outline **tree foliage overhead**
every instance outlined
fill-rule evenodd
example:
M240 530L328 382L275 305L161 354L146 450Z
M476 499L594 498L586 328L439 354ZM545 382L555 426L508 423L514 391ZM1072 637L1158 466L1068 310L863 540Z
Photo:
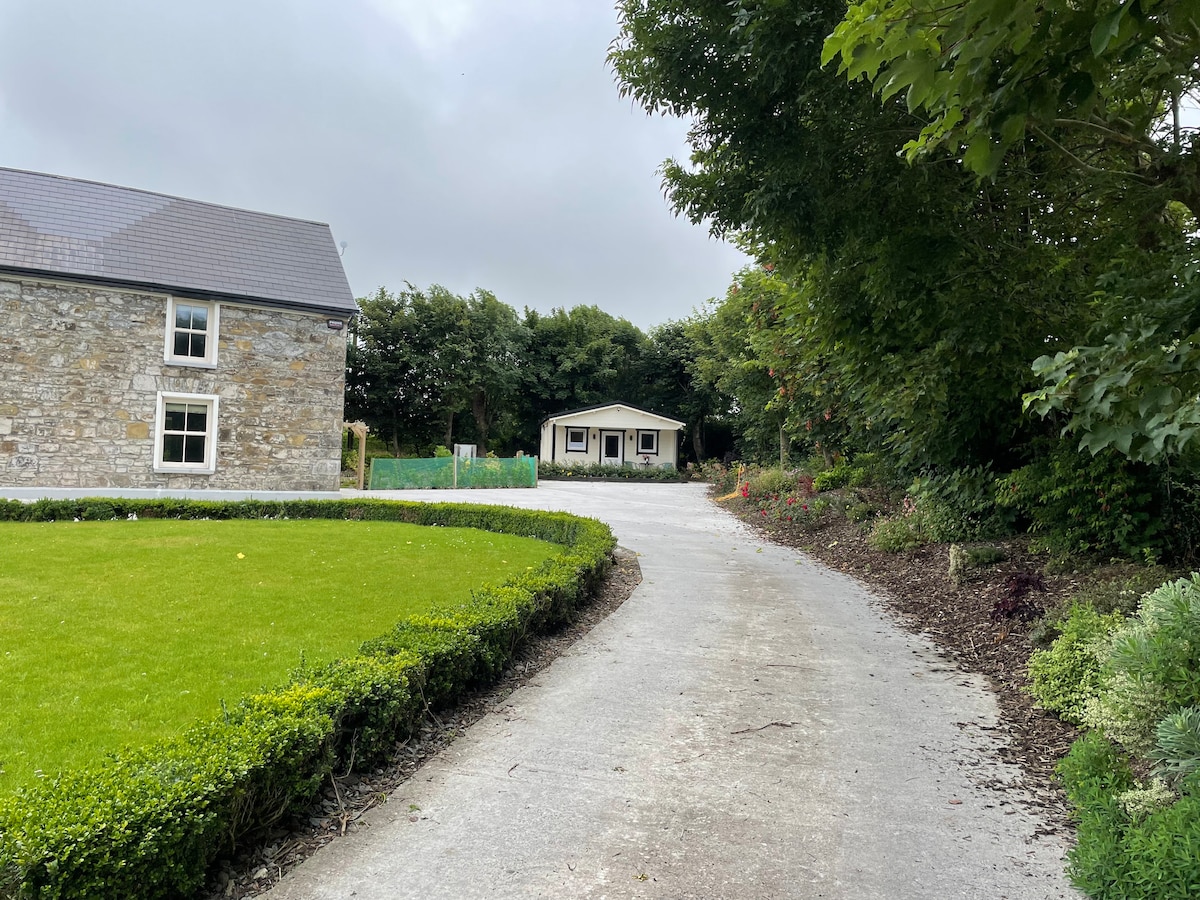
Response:
M1180 131L1179 102L1200 85L1200 3L1189 0L855 0L827 41L822 62L837 60L839 70L851 78L866 78L884 100L902 95L908 109L930 117L920 133L903 144L910 159L937 150L959 155L969 169L984 176L996 174L1006 154L1020 149L1031 134L1056 147L1096 183L1115 182L1184 203L1194 213L1200 212L1200 149L1194 135Z
M1095 257L1078 250L1118 244L1123 213L1057 199L1080 176L1068 162L1042 146L1004 161L994 181L982 183L952 159L930 159L914 167L897 158L897 147L920 134L923 121L897 99L881 104L867 84L853 83L820 65L824 40L841 20L845 4L828 0L781 4L629 0L619 5L622 30L609 55L622 89L649 109L690 117L691 161L668 161L663 168L665 190L674 208L721 234L735 233L773 269L788 291L773 294L754 315L762 337L756 344L792 407L788 419L797 438L814 413L804 397L836 396L847 432L887 446L907 463L954 465L985 460L1039 429L1021 414L1020 394L1033 385L1029 365L1035 357L1081 338L1087 323L1077 297L1090 291ZM764 291L760 278L742 286Z
M1110 446L1136 460L1150 460L1181 454L1198 430L1200 338L1196 316L1194 221L1200 210L1200 139L1180 116L1181 105L1200 88L1200 4L1193 0L1019 0L857 0L825 44L824 61L836 60L844 76L869 82L885 103L902 94L908 109L930 118L920 133L903 144L909 159L961 154L962 164L981 176L995 176L1007 161L1039 141L1073 166L1081 177L1073 192L1056 191L1050 198L1059 205L1087 198L1107 214L1117 209L1135 225L1123 229L1128 249L1100 261L1091 333L1074 347L1038 357L1033 367L1044 385L1026 395L1026 408L1062 421L1064 433L1076 435L1080 448L1095 453Z
M1057 420L1067 413L1062 431L1077 436L1080 447L1094 454L1110 446L1134 460L1150 461L1179 456L1200 436L1200 259L1193 241L1184 241L1175 255L1165 257L1169 264L1136 277L1122 271L1103 279L1094 301L1101 314L1086 344L1037 358L1033 370L1046 384L1025 396L1026 408Z

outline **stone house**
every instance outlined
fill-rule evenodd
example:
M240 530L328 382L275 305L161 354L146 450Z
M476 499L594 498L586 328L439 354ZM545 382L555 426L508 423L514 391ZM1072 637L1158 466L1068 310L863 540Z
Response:
M94 493L210 495L333 492L339 485L347 322L357 309L328 226L109 185L0 168L0 496L77 496Z
M679 437L685 423L624 403L609 403L564 412L547 418L541 425L540 458L564 464L597 464L676 468L678 460Z

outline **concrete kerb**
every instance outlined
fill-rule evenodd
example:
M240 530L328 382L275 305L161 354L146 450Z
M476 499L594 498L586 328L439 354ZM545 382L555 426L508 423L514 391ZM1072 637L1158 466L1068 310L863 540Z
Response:
M397 492L369 496L476 502L565 510L600 518L641 558L643 581L630 600L539 676L474 726L366 820L367 827L317 853L267 894L275 900L402 898L840 898L902 900L961 898L1039 899L1077 897L1062 873L1063 839L1038 835L1038 818L1017 801L1016 771L997 757L997 706L980 679L962 674L927 642L900 629L860 585L787 549L761 544L749 530L707 500L705 484L544 483L533 491Z

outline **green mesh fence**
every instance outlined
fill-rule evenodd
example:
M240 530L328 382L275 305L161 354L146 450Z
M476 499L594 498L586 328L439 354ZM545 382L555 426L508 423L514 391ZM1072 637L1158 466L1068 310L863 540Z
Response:
M537 483L537 461L535 457L523 457L510 459L445 457L429 459L397 459L375 458L370 461L369 490L389 490L431 488L520 488L535 487Z

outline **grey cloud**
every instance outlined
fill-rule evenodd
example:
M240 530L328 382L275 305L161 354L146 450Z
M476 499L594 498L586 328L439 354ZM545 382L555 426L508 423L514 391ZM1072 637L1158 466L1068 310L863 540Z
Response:
M459 3L445 9L470 12L460 28L401 28L407 7L398 0L333 4L302 1L185 3L0 0L0 130L7 136L0 164L129 185L219 203L326 221L349 246L343 261L355 293L436 281L461 292L485 286L513 306L538 308L593 303L644 326L686 315L709 297L721 294L743 256L670 213L661 195L656 169L664 157L686 155L683 124L646 117L619 96L603 57L617 26L610 7L589 2Z

